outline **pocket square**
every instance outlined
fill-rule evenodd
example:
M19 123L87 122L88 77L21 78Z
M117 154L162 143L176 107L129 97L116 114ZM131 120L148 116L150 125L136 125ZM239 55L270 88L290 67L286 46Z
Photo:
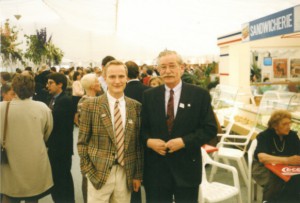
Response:
M180 108L184 108L186 106L182 103L180 103L179 106Z
M128 122L129 124L133 124L133 120L131 119L129 119Z

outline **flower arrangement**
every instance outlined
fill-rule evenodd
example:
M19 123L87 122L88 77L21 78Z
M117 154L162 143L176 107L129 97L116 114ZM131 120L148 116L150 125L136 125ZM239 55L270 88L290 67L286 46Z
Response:
M60 49L57 47L50 41L51 42L48 42L46 46L47 52L47 59L51 61L50 62L56 65L61 63L62 59L62 58L64 54L61 49Z
M36 35L25 35L25 38L27 38L26 43L28 47L25 53L25 57L31 61L35 64L46 63L50 65L55 64L55 65L60 63L64 54L61 50L52 43L52 37L51 35L47 41L47 33L46 28L43 28L39 30L36 30Z
M4 25L4 27L0 27L1 39L1 56L4 63L14 63L18 61L24 63L22 59L22 50L17 48L17 46L22 44L17 42L18 38L18 31L15 26L11 27L10 28L9 19L7 19Z

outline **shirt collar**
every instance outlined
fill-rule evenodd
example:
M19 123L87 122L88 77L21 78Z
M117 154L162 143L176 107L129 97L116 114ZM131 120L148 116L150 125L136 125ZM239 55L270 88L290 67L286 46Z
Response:
M108 101L114 104L115 103L117 99L110 95L108 91L107 93ZM124 100L124 93L123 96L118 99L119 103L123 102Z
M53 98L56 99L61 93L54 95Z
M137 79L131 79L126 82L128 83L134 81L139 81L139 79L135 78Z
M173 88L172 88L174 92L174 93L178 91L182 88L182 81L180 80L179 84L178 84ZM166 84L165 87L166 91L170 92L169 91L172 89L170 88L169 88Z

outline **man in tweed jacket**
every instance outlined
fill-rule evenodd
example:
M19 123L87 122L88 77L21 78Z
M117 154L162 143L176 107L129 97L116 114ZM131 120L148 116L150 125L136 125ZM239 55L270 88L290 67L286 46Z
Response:
M130 197L131 191L138 191L142 178L143 153L139 135L140 127L140 113L141 105L136 101L124 96L124 89L126 85L127 75L127 67L121 62L114 60L107 64L103 70L103 74L108 86L108 92L100 97L88 100L83 104L82 108L78 144L78 150L80 158L81 172L87 176L88 180L88 202L130 202ZM114 106L119 104L120 114L121 114L124 138L123 140L124 144L123 161L120 163L118 145L115 130L114 117L116 117Z

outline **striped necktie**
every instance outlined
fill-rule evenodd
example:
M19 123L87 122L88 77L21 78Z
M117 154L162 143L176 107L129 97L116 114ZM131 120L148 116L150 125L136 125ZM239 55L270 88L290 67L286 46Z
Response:
M117 157L118 163L122 166L124 166L124 133L122 121L120 110L118 105L119 103L119 101L117 100L114 107L114 123L115 135L117 147Z

